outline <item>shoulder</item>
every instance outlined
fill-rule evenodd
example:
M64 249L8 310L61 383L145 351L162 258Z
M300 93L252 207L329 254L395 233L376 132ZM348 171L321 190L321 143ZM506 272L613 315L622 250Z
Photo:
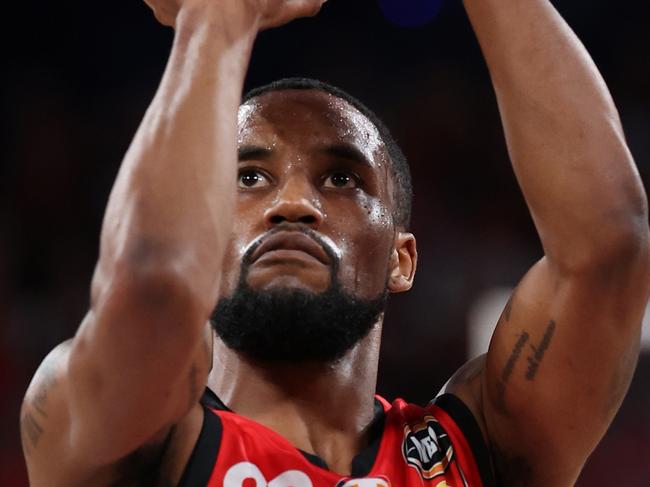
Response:
M425 407L405 402L399 398L386 407L387 430L393 430L391 434L396 435L401 445L402 455L407 464L419 471L420 475L426 479L439 475L444 475L451 479L470 479L469 485L490 487L495 485L488 446L474 412L462 399L449 391L438 396Z
M101 465L86 461L88 456L78 450L72 442L70 432L75 426L70 414L68 364L73 340L67 340L54 348L46 357L36 371L25 394L21 409L20 422L21 436L30 482L33 487L49 485L109 485L137 483L142 476L179 480L200 431L203 415L202 408L198 403L180 422L159 432L139 448L115 463Z
M423 407L408 403L401 399L397 399L390 405L384 400L380 398L387 413L393 415L399 415L406 419L411 418L416 420L425 415L431 415L435 411L439 415L457 417L461 416L465 419L469 419L471 424L479 429L482 441L487 442L488 438L486 431L485 422L482 413L482 396L481 392L482 386L482 375L485 365L486 356L483 354L465 363L446 383L427 407Z
M26 391L21 410L21 430L24 450L28 456L37 448L41 439L47 432L40 423L49 422L51 416L58 416L59 422L62 418L60 414L66 411L59 411L63 397L63 391L61 391L61 383L64 376L72 340L67 340L56 347L46 356L36 371Z
M45 478L50 471L61 461L63 455L66 459L70 453L69 445L66 443L70 420L66 397L67 384L66 379L66 371L72 340L68 340L55 347L45 358L36 371L26 391L21 409L20 421L21 437L23 448L32 485L38 485L41 477ZM52 452L58 453L53 456Z
M25 400L33 400L41 393L44 385L47 386L51 384L51 382L56 380L56 376L60 375L66 366L72 344L72 338L61 343L51 350L38 367L26 392Z
M482 438L485 442L489 441L485 419L483 414L482 401L482 381L486 360L486 354L482 354L468 361L457 370L439 392L436 398L431 402L434 403L447 400L441 398L451 395L458 399L470 413L480 430Z

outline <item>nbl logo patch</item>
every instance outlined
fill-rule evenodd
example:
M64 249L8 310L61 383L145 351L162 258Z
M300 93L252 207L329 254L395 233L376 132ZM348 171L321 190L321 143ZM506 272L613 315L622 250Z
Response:
M405 425L402 452L406 462L418 470L420 474L424 479L428 480L445 473L453 457L453 448L447 434L437 421L431 416L425 416L422 423L413 426Z

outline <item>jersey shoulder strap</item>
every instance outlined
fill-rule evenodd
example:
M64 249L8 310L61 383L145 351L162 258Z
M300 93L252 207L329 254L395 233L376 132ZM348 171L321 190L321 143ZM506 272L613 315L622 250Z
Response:
M210 389L206 388L200 402L203 409L203 421L201 431L185 469L178 487L194 487L207 485L209 480L220 449L223 430L223 426L219 416L211 412L211 409L224 410L229 410L221 401Z
M470 410L461 399L454 395L449 393L445 393L437 397L429 404L429 408L436 408L444 413L452 421L462 434L467 444L468 449L471 453L478 469L478 471L485 487L492 487L496 485L491 462L489 450L479 426L474 416ZM463 450L459 450L459 455L464 454ZM443 415L441 420L447 423Z

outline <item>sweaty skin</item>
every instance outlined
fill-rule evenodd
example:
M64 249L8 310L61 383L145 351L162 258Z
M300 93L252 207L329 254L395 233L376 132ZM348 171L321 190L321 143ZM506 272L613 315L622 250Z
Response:
M376 128L363 117L364 123L357 123L362 114L345 102L321 92L293 90L269 93L250 101L240 109L239 137L239 175L255 174L260 178L254 186L246 187L240 181L235 209L237 215L223 265L221 277L221 295L229 295L237 281L243 254L260 235L284 222L301 223L310 227L329 242L334 252L340 256L339 278L346 290L365 298L376 297L386 286L388 260L393 247L394 232L392 217L392 203L386 157ZM287 265L252 265L248 283L259 290L299 277L295 285L321 293L329 283L331 268L320 265L287 274ZM338 188L336 176L349 175L349 182Z
M322 92L289 90L261 95L238 108L253 41L259 30L318 12L320 0L148 0L160 22L176 27L174 45L162 82L123 162L106 210L90 309L74 338L50 352L28 388L21 413L21 429L31 486L177 485L199 433L203 414L198 402L206 383L233 409L282 434L298 448L321 456L334 471L349 473L352 456L365 444L364 430L372 414L382 322L335 364L268 365L239 356L214 337L207 320L218 298L231 294L238 280L242 255L271 228L309 225L341 260L337 273L345 290L370 298L387 286L391 293L410 289L418 260L414 236L393 224L392 176L375 128L351 106ZM465 6L484 53L493 80L513 165L546 253L523 278L500 319L487 354L464 365L445 387L470 406L489 444L500 486L570 486L609 425L627 389L638 354L641 316L650 291L650 256L647 202L608 91L584 48L547 0L465 0ZM334 268L305 252L285 249L252 264L247 283L256 289L295 288L319 292L326 288Z
M542 242L545 255L520 281L496 328L486 357L465 369L450 388L469 403L481 421L492 450L493 462L500 485L572 486L586 460L604 434L628 389L638 355L641 322L650 287L649 264L650 259L647 199L624 136L616 109L602 77L579 40L547 0L465 0L466 9L483 51L494 86L514 170Z
M233 235L227 248L222 271L221 294L228 296L238 281L241 258L252 242L277 225L301 223L307 225L328 241L340 259L338 275L344 289L362 297L375 297L388 285L391 292L405 291L409 286L414 273L416 256L413 236L394 229L392 221L390 184L385 151L375 127L350 105L327 94L311 90L292 90L265 94L241 107L239 120L240 177L254 172L260 176L252 188L239 184ZM337 364L274 365L251 362L215 340L215 365L208 384L233 410L250 417L280 433L301 449L319 455L336 471L349 472L352 457L363 444L362 432L372 418L381 328L381 323ZM253 288L296 287L315 292L323 292L330 281L331 266L294 256L251 266L248 282ZM348 173L355 178L336 188L336 177ZM346 404L344 411L337 405Z

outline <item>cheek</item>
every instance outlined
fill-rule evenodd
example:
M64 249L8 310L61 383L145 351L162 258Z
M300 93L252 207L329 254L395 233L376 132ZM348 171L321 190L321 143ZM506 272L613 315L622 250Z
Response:
M366 215L367 225L368 227L380 232L386 232L392 229L392 215L387 207L380 198L373 197L363 194L359 196L359 202Z
M393 245L393 239L394 235L392 217L390 212L380 199L364 195L359 198L359 209L357 215L351 215L347 226L351 232L340 239L342 250L344 257L341 264L340 277L345 288L353 291L358 295L365 297L375 297L385 289L387 277L388 262Z

